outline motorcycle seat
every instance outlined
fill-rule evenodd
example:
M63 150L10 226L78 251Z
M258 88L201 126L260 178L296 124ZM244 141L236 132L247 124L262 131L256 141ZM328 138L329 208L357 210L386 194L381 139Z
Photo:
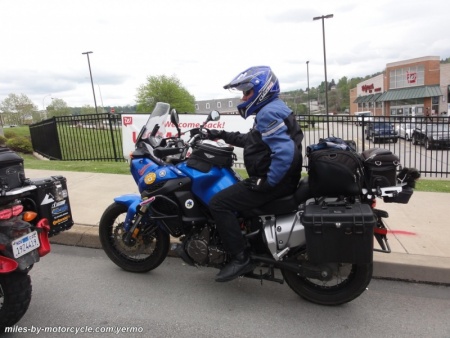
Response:
M310 189L309 188L308 177L300 179L297 189L294 193L280 198L272 201L264 205L242 213L243 217L247 217L272 214L284 214L297 211L299 204L304 202L311 197Z

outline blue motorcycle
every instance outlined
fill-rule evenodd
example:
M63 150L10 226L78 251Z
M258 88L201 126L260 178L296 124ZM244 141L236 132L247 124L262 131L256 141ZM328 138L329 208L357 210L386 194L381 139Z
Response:
M171 250L190 265L222 268L231 258L225 251L208 208L209 201L214 194L238 182L241 178L232 168L234 158L233 147L223 146L208 140L205 134L205 127L209 121L217 121L221 117L217 111L211 112L205 122L182 133L179 127L178 113L165 103L158 103L149 119L138 135L135 150L131 155L130 170L141 194L121 195L104 211L99 224L99 234L102 246L109 258L122 269L132 272L147 272L159 266ZM366 288L372 278L374 233L384 252L390 252L382 219L388 215L372 208L371 202L375 195L368 191L359 198L335 198L330 201L312 196L307 178L300 180L296 192L258 208L239 214L241 228L256 266L255 270L244 277L281 283L285 281L300 296L312 302L327 305L336 305L348 302L359 296ZM174 126L178 132L176 136L166 133L167 126ZM333 225L328 228L327 219ZM171 237L176 239L171 246Z

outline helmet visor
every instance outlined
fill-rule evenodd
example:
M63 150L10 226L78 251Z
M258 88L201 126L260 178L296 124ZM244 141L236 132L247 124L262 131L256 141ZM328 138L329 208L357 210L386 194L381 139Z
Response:
M254 86L254 84L250 82L246 82L244 83L237 83L235 84L231 83L228 85L224 86L225 89L230 89L228 90L243 92L247 92L253 88Z

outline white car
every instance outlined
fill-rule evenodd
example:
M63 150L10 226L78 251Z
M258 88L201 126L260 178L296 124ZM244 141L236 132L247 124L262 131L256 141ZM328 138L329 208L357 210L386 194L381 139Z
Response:
M355 113L355 115L357 118L355 124L360 126L364 123L372 122L373 121L373 117L371 112L369 111L365 111L367 112L359 112Z
M407 141L411 141L412 137L413 131L415 128L415 124L413 123L401 123L397 125L396 126L395 128L400 138L404 138Z

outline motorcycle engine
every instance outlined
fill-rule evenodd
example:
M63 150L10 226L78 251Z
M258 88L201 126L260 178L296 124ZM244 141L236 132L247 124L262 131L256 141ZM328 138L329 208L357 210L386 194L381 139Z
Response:
M188 238L185 242L185 249L189 257L196 263L200 265L213 265L213 266L222 264L225 261L226 255L225 251L215 245L211 245L211 231L209 227L205 226L200 232L193 235Z

